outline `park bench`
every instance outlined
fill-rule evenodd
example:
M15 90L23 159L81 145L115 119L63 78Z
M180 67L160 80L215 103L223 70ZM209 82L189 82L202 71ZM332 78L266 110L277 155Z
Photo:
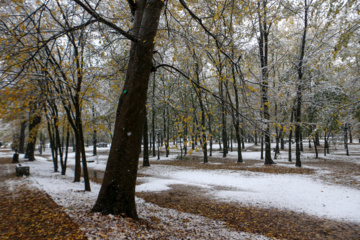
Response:
M28 166L22 166L21 164L17 164L16 169L16 176L22 176L24 175L29 176L30 174L30 167Z

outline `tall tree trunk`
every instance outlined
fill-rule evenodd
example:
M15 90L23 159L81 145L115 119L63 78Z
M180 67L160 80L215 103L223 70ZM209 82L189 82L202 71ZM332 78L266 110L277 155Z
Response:
M163 143L165 147L165 151L166 157L168 157L167 152L167 143L168 139L167 132L167 126L166 111L166 106L163 110L163 137L164 143Z
M206 131L205 124L206 126L205 110L202 103L200 104L201 108L201 135L202 133L201 139L201 143L203 152L203 156L204 156L203 162L206 163L208 162L207 145L207 140ZM202 96L198 97L201 98L201 97Z
M52 126L50 121L52 120L48 119L47 126L48 124L48 132L49 136L50 146L53 162L54 167L54 171L56 170L57 166L57 154L54 152L57 151L57 150L55 142L55 138L54 134L52 130Z
M184 123L184 149L185 155L187 154L188 140L188 124L185 120Z
M258 143L258 137L257 130L255 130L254 133L254 145L256 145L257 147Z
M280 147L281 145L280 149L283 150L285 149L285 143L284 138L284 134L281 134L280 143L281 141Z
M62 166L61 167L61 175L65 175L66 173L67 164L68 152L69 144L70 136L70 132L68 128L67 127L66 142L66 146L65 151L64 162Z
M80 120L77 125L79 130L79 135L80 145L82 164L82 169L84 181L84 187L85 191L91 191L90 185L90 181L88 172L86 156L85 146L84 141L84 137L82 128L82 124L80 114L79 116Z
M244 128L241 127L240 129L241 135L241 140L242 150L246 149L245 148L245 132ZM240 122L239 123L240 125Z
M166 135L167 135L165 147L166 147L166 157L168 157L170 152L170 143L169 145L170 139L170 121L169 110L170 109L166 108L167 112L167 124Z
M261 96L264 120L265 129L263 129L264 136L265 154L265 164L275 164L271 157L271 147L270 124L270 116L268 96L268 84L269 86L268 77L268 39L270 28L268 25L267 16L267 1L263 0L262 3L262 7L263 13L260 12L261 7L261 3L262 2L258 1L258 7L259 29L260 33L259 44L259 52L261 67Z
M192 143L192 150L195 150L195 141L196 143L195 135L197 134L196 129L197 129L195 121L195 116L194 118L193 125L192 130L193 130L191 134L193 135L191 135Z
M315 144L318 146L320 146L320 140L318 132L316 132L315 135Z
M20 129L19 142L19 146L18 153L23 153L21 154L25 153L25 132L27 124L27 120L23 120L21 123Z
M143 152L143 166L146 167L150 166L149 158L148 139L148 124L146 110L146 106L145 109L145 119L144 123L143 138L143 147L144 145Z
M152 152L152 135L150 131L149 138L149 153Z
M223 147L223 157L226 157L228 152L228 148L227 133L226 113L225 105L225 101L223 91L223 84L221 79L220 83L220 87L221 103L221 114L222 128L221 128Z
M328 144L327 139L327 133L325 130L324 137L324 156L326 156Z
M27 152L28 160L30 161L34 161L35 159L35 152L36 140L38 131L38 127L41 121L41 117L37 111L37 109L35 109L30 111L29 124L29 135L27 147Z
M280 135L280 149L283 150L285 149L284 133L284 126L285 125L281 124Z
M203 161L204 163L208 163L207 145L206 126L206 116L205 107L203 101L202 93L200 88L196 87L201 85L200 84L200 72L199 63L196 61L199 61L196 55L195 50L193 53L193 57L195 60L195 72L196 76L197 86L193 85L197 98L199 102L201 113L201 131L200 129L201 134L200 141L203 153Z
M301 108L302 104L303 78L303 70L305 50L306 39L307 29L308 13L308 9L307 0L304 0L304 27L301 44L300 49L300 57L298 61L299 61L297 68L298 76L297 86L296 99L295 120L295 131L296 153L296 165L297 167L301 167L301 157L300 153L301 149Z
M277 126L276 129L276 144L275 151L275 155L274 159L277 159L277 155L280 154L280 145L279 147L280 139L279 130Z
M81 148L80 143L79 134L77 129L74 129L75 141L75 163L74 178L74 182L80 182L81 180Z
M275 140L276 138L276 143L275 150L274 159L277 159L278 154L280 154L280 145L279 147L280 141L280 134L278 125L276 125L275 129L276 133ZM275 117L275 121L278 122L279 122L278 115L278 106L276 102L275 103L275 114L274 112ZM275 87L275 82L274 84L274 89ZM274 71L275 73L275 70Z
M352 132L351 124L350 123L348 127L349 135L349 139L350 143L353 143Z
M292 142L292 135L293 133L292 126L290 127L289 136L289 142L288 157L288 161L291 162L292 162L292 146L291 148ZM290 121L292 125L293 120L294 112L293 110L291 113L291 119Z
M54 117L53 122L55 138L54 140L55 142L55 146L54 146L56 150L56 158L54 162L54 171L57 172L58 172L58 156L60 159L60 163L62 167L64 163L63 162L62 145L60 139L60 134L58 124L58 118L56 117Z
M179 142L180 148L180 159L183 159L183 151L182 138L181 137L179 138L180 144Z
M235 130L235 134L237 142L237 150L238 156L237 161L238 163L242 163L243 162L242 153L242 143L240 125L240 112L239 97L236 79L235 71L235 67L236 66L232 65L233 86L234 91L235 103L235 113L233 110L233 123Z
M92 108L92 112L93 124L93 156L96 156L97 154L97 135L96 124L96 120L95 107L93 104Z
M42 131L40 131L39 142L39 150L40 156L42 154L43 150L44 137Z
M153 77L152 100L152 145L152 156L155 157L156 155L156 141L155 118L156 113L155 112L155 93L156 81L155 74L154 72Z
M237 143L237 148L238 156L237 161L238 163L242 163L243 162L242 153L242 148L241 143L242 141L240 132L240 128L239 124L240 125L239 121L235 121L234 128L235 128L235 132Z
M316 154L315 158L318 159L318 152L317 145L315 139L312 141L314 141L314 145L315 153Z
M264 159L264 137L262 132L261 135L260 143L261 147L261 157L259 158Z
M135 34L137 41L132 43L129 62L124 87L124 91L120 97L117 111L114 134L104 177L100 192L92 211L101 212L104 214L125 215L135 219L138 218L135 202L135 190L140 147L145 117L145 105L150 73L153 65L152 60L155 42L155 38L162 8L164 3L162 0L140 0L136 2L133 31L140 31Z
M97 154L97 132L95 128L94 127L93 134L93 156L96 156Z
M230 132L230 136L228 137L230 137L229 142L230 140L230 152L233 152L233 129L231 126Z
M346 151L346 155L349 156L348 140L348 128L349 124L347 123L345 123L344 126L344 147Z
M209 156L212 156L213 144L213 137L211 125L211 119L209 113L208 116L208 121L209 137L209 146L210 144L209 148L210 146L209 152Z

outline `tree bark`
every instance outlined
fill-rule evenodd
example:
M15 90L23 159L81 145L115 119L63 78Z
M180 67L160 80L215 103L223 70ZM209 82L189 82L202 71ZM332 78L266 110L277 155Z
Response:
M54 172L58 172L58 158L59 156L61 168L63 166L63 162L62 145L60 139L60 134L58 126L58 119L56 115L53 120L54 136L54 147L55 151L54 168Z
M303 73L304 75L303 70L305 50L306 39L307 29L308 13L308 9L307 0L304 0L305 7L304 12L305 16L304 17L304 27L301 44L300 49L300 57L298 61L299 62L297 68L298 74L296 103L295 116L295 131L296 153L296 165L297 167L301 167L301 156L300 154L302 141L301 140L301 115L302 99Z
M268 80L268 39L270 28L268 25L267 16L267 1L262 0L262 4L263 14L260 13L261 5L260 0L258 3L258 10L259 26L260 36L258 44L259 44L259 52L261 67L261 96L265 128L263 130L264 135L265 155L265 164L275 164L271 157L271 148L270 125L270 117L268 95L268 89L269 85Z
M280 145L279 147L280 141L279 129L280 128L276 127L276 144L275 151L275 155L274 159L277 159L278 154L280 154Z
M254 135L254 145L258 146L256 145L258 145L258 136L257 131L255 128Z
M35 152L36 140L38 131L38 127L41 121L41 117L37 111L37 107L36 109L30 111L29 124L29 137L27 147L27 152L28 160L31 161L35 161Z
M346 151L346 155L349 156L348 140L348 128L349 124L347 123L345 123L344 126L344 147Z
M351 124L350 123L348 128L349 134L349 139L350 143L353 143L352 132Z
M201 89L194 85L193 84L195 92L199 102L201 113L201 117L200 121L201 125L201 131L200 129L201 134L200 141L203 153L203 161L204 163L208 163L207 145L206 126L206 117L205 106L204 106L202 94ZM193 57L196 62L195 63L195 70L197 85L200 86L200 69L197 56L196 55L195 50L193 53Z
M66 141L66 145L65 152L64 161L61 167L61 175L65 175L66 173L67 164L68 150L69 145L70 133L69 129L67 129Z
M261 135L260 141L261 149L261 157L259 158L264 159L264 137L262 132Z
M54 171L56 170L57 162L57 155L55 151L57 151L55 143L55 137L52 130L52 126L50 122L52 120L48 119L48 123L47 124L48 128L48 132L49 136L50 146L53 162L54 167Z
M96 156L97 154L97 134L96 125L95 112L95 108L96 107L92 106L93 120L93 156Z
M327 133L325 130L324 139L324 156L326 156L328 144L327 139Z
M142 134L145 116L145 105L148 87L150 73L153 65L152 59L155 42L155 38L162 8L164 3L160 0L144 0L140 1L136 1L136 7L133 30L139 32L134 34L138 40L132 43L129 62L123 92L120 97L117 111L114 134L104 177L100 192L92 211L99 212L105 214L124 215L136 219L138 218L135 202L135 190L138 164Z
M291 149L292 141L291 143L292 139L292 135L293 133L292 126L290 127L289 138L289 142L288 157L288 161L291 162L292 162L292 147ZM294 111L291 112L291 117L290 119L291 125L293 121Z
M228 152L228 143L227 138L228 140L227 133L227 129L226 124L227 126L226 119L226 114L225 103L223 85L224 84L221 79L220 82L220 86L221 104L221 114L222 124L221 128L222 132L223 152L223 157L226 157ZM220 75L221 77L221 72Z
M20 132L19 141L19 146L18 153L23 153L21 154L25 153L25 132L27 124L27 121L25 120L21 122Z
M237 142L237 152L238 154L237 163L241 163L243 162L242 153L242 141L240 125L240 110L239 97L236 79L235 71L235 67L233 64L232 66L233 86L235 98L235 113L233 110L233 123L235 130L235 134Z
M318 159L318 151L316 141L314 138L313 142L314 140L314 144L315 154L316 154L315 158Z
M213 135L211 125L211 117L209 112L208 115L208 121L209 137L209 156L212 156L212 152L213 148L212 149L213 143Z
M170 109L166 108L167 112L167 121L166 136L167 136L166 141L165 148L166 146L166 157L168 157L170 153L170 121L169 110Z
M152 156L155 157L156 155L156 141L155 124L155 114L156 116L155 109L155 88L156 86L155 75L154 73L153 80L152 97Z
M149 158L148 137L148 124L146 110L146 106L145 109L145 118L143 134L143 166L146 167L150 166Z

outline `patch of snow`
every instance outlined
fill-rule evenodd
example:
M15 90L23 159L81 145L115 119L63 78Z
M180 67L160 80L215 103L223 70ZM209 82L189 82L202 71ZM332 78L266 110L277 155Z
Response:
M224 201L231 201L251 205L255 205L267 208L273 208L286 209L332 219L355 222L360 223L360 191L355 189L341 186L334 186L314 180L307 176L290 174L277 174L255 173L251 172L244 174L244 171L222 170L214 170L210 171L202 170L191 170L184 168L160 165L154 165L150 168L142 168L140 172L148 175L157 176L157 178L150 178L146 184L146 191L160 191L162 186L165 191L175 182L171 181L159 181L159 179L175 180L178 184L202 186L206 188L210 188L212 193L215 197ZM137 191L144 191L141 186L137 186ZM235 190L218 190L222 188Z

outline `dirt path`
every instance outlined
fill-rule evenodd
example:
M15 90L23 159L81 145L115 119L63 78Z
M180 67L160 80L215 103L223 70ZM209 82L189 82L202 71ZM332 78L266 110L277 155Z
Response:
M29 186L31 183L25 178L15 176L15 164L11 164L12 158L0 158L0 220L0 239L83 239L87 239L84 234L79 228L46 193Z

